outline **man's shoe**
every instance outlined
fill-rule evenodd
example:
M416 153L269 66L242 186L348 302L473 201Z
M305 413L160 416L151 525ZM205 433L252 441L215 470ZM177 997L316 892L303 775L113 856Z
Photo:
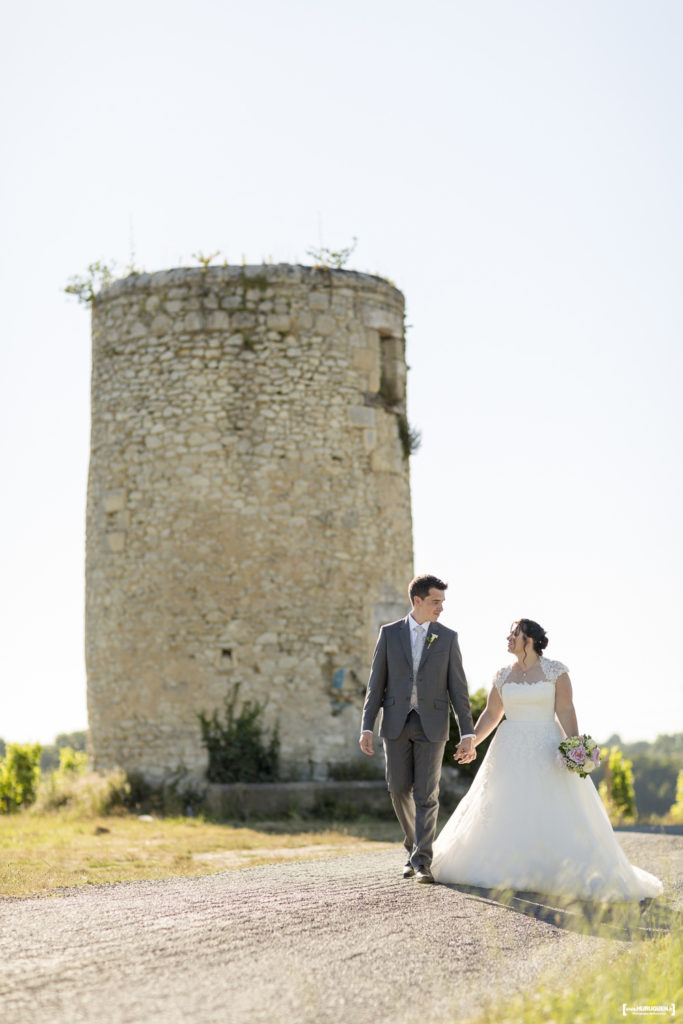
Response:
M407 863L403 868L403 878L406 879L413 877L415 875L415 871L411 864Z
M417 870L416 876L416 880L418 883L429 884L434 884L434 879L429 867L423 866Z

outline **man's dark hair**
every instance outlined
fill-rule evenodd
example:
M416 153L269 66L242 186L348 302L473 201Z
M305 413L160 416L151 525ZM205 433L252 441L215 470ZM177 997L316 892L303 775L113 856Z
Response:
M425 599L429 594L430 589L433 588L444 591L446 590L448 585L434 575L425 574L416 577L412 580L409 586L409 594L412 605L416 596Z

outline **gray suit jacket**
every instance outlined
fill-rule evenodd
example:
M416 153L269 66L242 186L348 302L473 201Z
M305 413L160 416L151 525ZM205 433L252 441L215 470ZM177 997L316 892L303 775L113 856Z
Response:
M429 625L416 680L420 718L425 735L431 742L445 742L449 735L449 699L453 706L461 735L474 732L466 679L456 632L436 622ZM373 730L379 710L383 710L380 735L389 739L398 739L409 713L413 673L410 628L407 617L381 627L374 654L362 718L362 730ZM430 635L437 636L436 640L429 642Z

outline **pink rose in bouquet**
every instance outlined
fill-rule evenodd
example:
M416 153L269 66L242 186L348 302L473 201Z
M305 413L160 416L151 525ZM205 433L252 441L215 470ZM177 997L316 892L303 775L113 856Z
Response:
M600 749L594 740L589 735L585 734L581 736L566 737L559 745L558 749L561 761L565 768L578 775L582 778L586 778L590 774L599 766L601 757Z
M569 758L579 765L583 765L586 760L586 752L583 746L577 746L569 751L568 754Z

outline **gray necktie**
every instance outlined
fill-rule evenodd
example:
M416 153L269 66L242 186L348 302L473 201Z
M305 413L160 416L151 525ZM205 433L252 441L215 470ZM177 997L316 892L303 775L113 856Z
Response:
M411 694L411 708L418 709L418 701L416 680L425 640L426 630L424 626L418 625L413 632L413 682Z

